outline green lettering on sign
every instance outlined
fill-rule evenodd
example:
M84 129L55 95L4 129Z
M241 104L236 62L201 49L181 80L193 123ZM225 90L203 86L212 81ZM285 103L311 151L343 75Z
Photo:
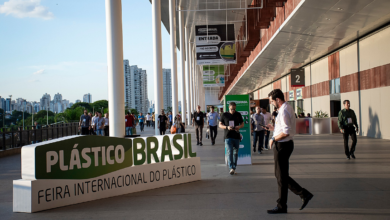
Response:
M155 162L158 163L159 161L157 153L158 147L158 139L155 137L148 137L147 139L146 137L147 145L147 163L150 164L152 163L152 155L153 157ZM151 144L154 143L154 148L151 148Z
M145 162L146 158L145 147L145 143L144 139L140 138L135 138L133 141L133 149L134 161L134 165L143 165ZM138 155L141 155L141 158L139 159L138 160ZM141 145L141 148L138 149L138 146Z
M165 160L165 156L167 155L169 156L169 160L172 161L173 159L172 151L169 137L168 136L164 136L163 138L162 149L161 158L161 162L164 162Z

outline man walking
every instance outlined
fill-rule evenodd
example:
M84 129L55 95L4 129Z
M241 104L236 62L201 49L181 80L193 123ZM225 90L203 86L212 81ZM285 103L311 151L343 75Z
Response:
M81 127L81 135L89 135L90 131L89 131L91 127L91 118L88 114L87 110L84 110L84 114L80 116L79 126L79 130Z
M256 145L257 143L258 153L261 154L262 154L263 143L264 137L264 131L263 127L265 123L264 122L264 118L262 114L261 115L261 110L259 106L256 107L256 112L252 115L251 120L251 131L253 135L253 152L256 152Z
M202 135L204 123L204 113L200 111L201 107L200 105L197 106L197 110L194 114L194 116L192 120L193 122L193 126L195 125L196 130L196 134L197 144L198 145L202 146Z
M132 130L134 122L134 118L129 111L128 113L125 117L125 126L126 128L125 132L126 130L126 135L131 135L133 134L133 130Z
M356 158L354 154L357 141L357 137L356 135L359 131L358 127L357 120L355 113L351 108L350 110L350 101L348 100L344 100L343 103L345 108L339 112L338 117L338 126L340 130L343 135L344 141L344 147L346 156L349 161L351 156L353 159L357 159ZM352 140L352 145L350 150L349 151L348 141L350 135Z
M230 170L229 174L233 175L235 174L236 166L237 166L238 154L240 140L240 136L239 129L244 127L244 122L241 114L236 111L236 102L229 102L229 112L225 112L222 116L219 123L219 127L224 130L225 148L227 149L228 159L228 163Z
M140 128L141 132L145 131L144 130L144 124L145 118L141 112L140 115L138 117Z
M104 118L103 118L101 113L97 111L98 117L95 118L95 127L94 127L96 131L97 136L104 136L104 125L105 123Z
M168 121L168 119L165 114L163 109L162 111L161 109L161 115L158 116L158 126L160 133L160 135L165 135L166 130Z
M105 123L104 130L105 136L109 136L109 113L105 113L104 121Z
M146 123L147 127L150 127L151 120L151 116L150 113L147 113L146 118Z
M267 125L272 123L272 117L271 113L267 112L266 108L262 107L264 108L261 108L261 111L264 118L264 125ZM269 139L270 131L268 130L264 130L264 150L269 150L268 143L269 145ZM263 147L263 144L262 145Z
M169 131L171 129L172 125L172 121L173 117L172 112L170 112L168 113L169 125Z
M294 147L293 139L296 132L296 120L294 110L290 105L285 102L284 95L280 89L275 89L270 92L268 96L271 104L278 108L278 115L275 122L275 127L271 125L267 125L267 128L274 131L273 136L269 143L270 149L275 142L274 150L275 174L278 184L279 198L277 201L277 205L274 209L266 211L271 214L287 213L287 206L288 188L295 194L300 196L303 203L300 210L302 210L314 196L307 190L303 188L289 176L289 159L293 151Z
M212 145L216 144L215 143L215 141L217 134L218 122L220 119L220 118L219 114L214 111L214 106L211 106L211 110L208 115L207 118L208 127L210 131L210 136Z

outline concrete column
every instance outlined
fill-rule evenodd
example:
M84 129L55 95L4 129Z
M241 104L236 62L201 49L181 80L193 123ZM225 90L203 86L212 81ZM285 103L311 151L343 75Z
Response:
M198 94L197 86L196 82L197 82L196 78L197 74L196 67L196 60L195 55L196 57L195 48L195 44L193 44L192 57L192 61L193 79L193 95L194 99L193 104L193 110L194 112L197 108L198 102L197 98Z
M155 135L159 135L158 123L157 119L163 108L163 89L162 66L162 51L161 28L161 2L158 0L152 0L152 25L153 31L152 35L153 39L153 54L154 76L154 86L155 108Z
M174 118L178 113L178 98L177 67L177 63L176 42L176 1L174 0L169 0L169 15L170 29L171 51L171 65L172 73L171 77L172 91L172 111L173 117L172 121Z
M190 67L190 52L189 33L189 28L186 27L185 30L185 38L186 44L185 42L186 50L185 48L186 58L186 86L187 104L187 113L188 125L192 124L191 123L191 85L190 78L191 80Z
M192 54L193 56L192 51L191 44L189 44L190 51L189 52L189 61L190 77L190 103L191 101L190 108L191 106L190 111L190 113L192 113L194 108L194 104L193 87L193 77L192 60Z
M125 109L124 86L123 48L122 18L121 0L105 0L106 18L106 28L107 50L108 79L108 95L110 119L109 133L111 137L118 137L123 138L125 135L125 114L124 109Z
M179 28L180 40L181 60L181 73L182 77L181 86L181 91L182 97L181 102L182 118L182 122L186 123L186 113L188 108L187 108L186 104L187 100L186 95L186 80L185 62L186 58L185 49L185 45L184 20L183 11L179 11Z

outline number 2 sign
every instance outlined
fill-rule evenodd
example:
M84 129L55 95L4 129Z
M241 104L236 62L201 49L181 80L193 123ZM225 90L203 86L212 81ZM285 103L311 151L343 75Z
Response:
M303 68L299 69L291 69L291 87L298 87L305 86L305 72Z

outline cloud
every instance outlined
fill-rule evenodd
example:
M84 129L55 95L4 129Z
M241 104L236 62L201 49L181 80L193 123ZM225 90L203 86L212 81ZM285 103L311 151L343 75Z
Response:
M45 20L48 20L54 18L54 17L53 13L49 11L47 7L40 5L40 0L9 0L8 2L4 2L4 4L0 6L0 12L1 14L12 15L15 17L20 18L30 17L35 18L41 18Z
M40 75L44 73L44 69L40 69L42 70L39 70L33 73L33 75Z

